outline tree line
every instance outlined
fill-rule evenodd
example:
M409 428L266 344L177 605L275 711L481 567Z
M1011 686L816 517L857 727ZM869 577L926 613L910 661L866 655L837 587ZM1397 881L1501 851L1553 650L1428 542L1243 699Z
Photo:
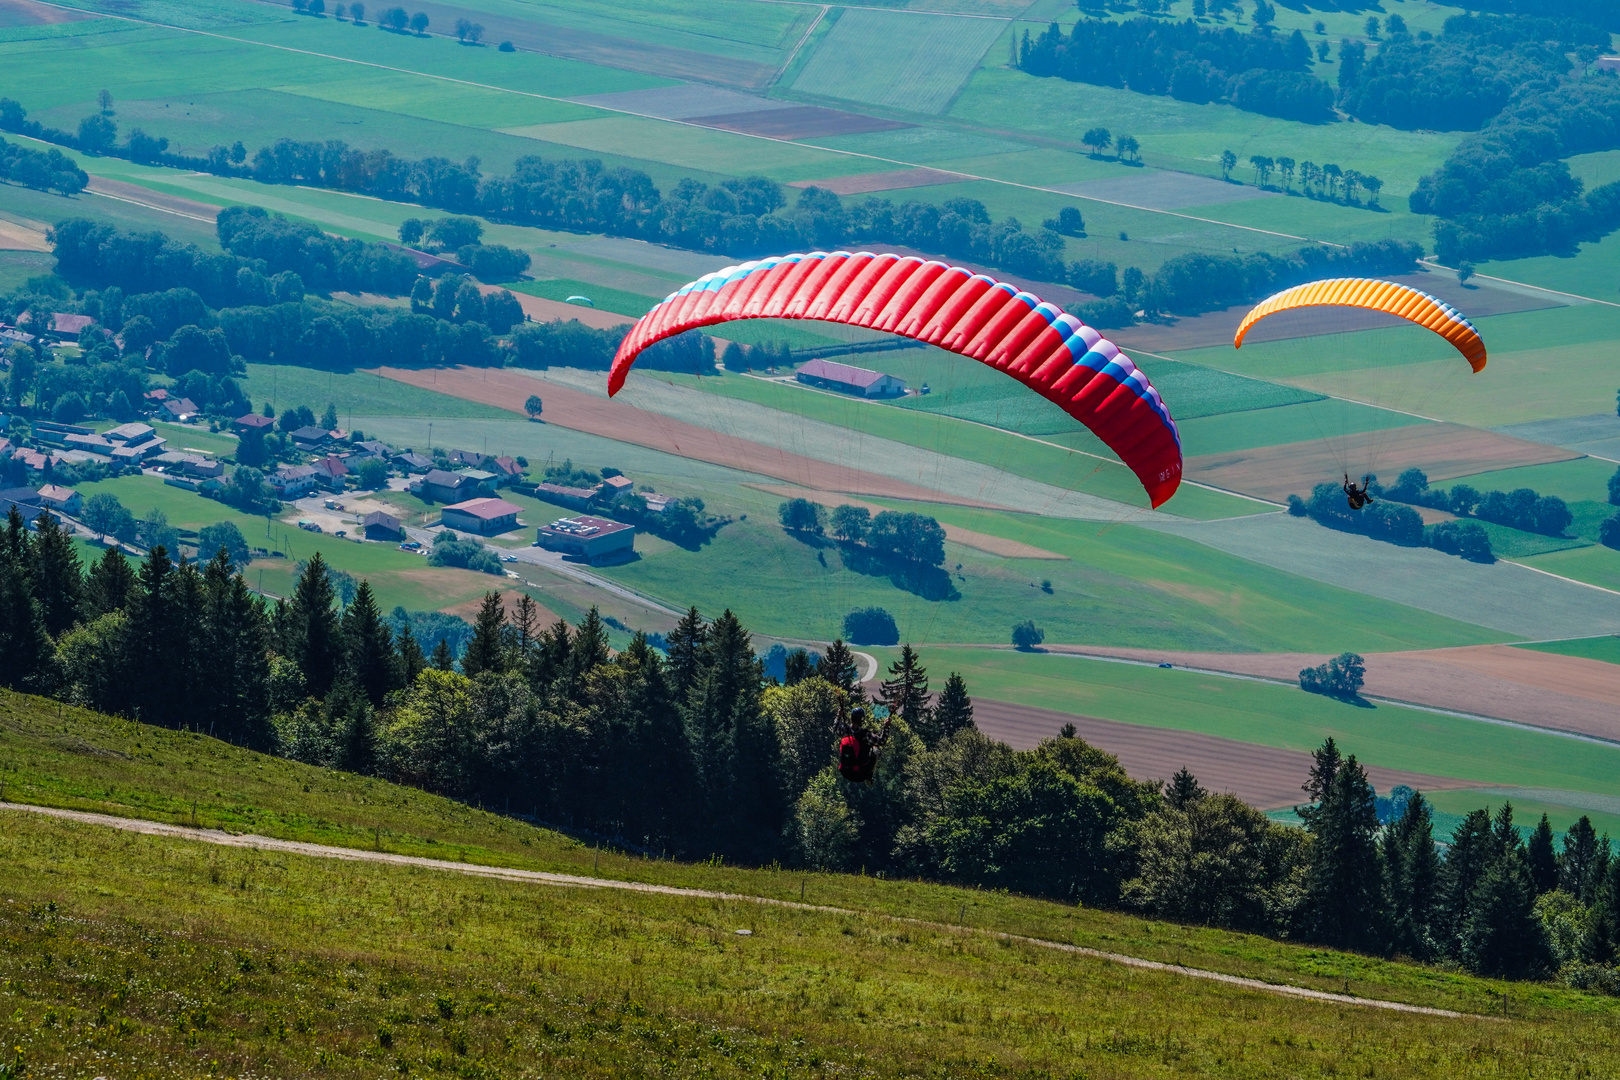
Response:
M1055 22L1032 40L1026 30L1018 48L1017 65L1029 74L1116 87L1152 95L1167 95L1196 104L1222 100L1248 111L1305 122L1324 122L1334 119L1334 93L1328 83L1309 74L1312 52L1300 30L1283 37L1264 26L1247 35L1230 28L1209 29L1190 19L1179 23L1140 18L1121 21L1081 18L1066 37Z
M46 514L32 535L14 512L0 536L0 683L159 725L185 727L310 763L373 775L601 836L649 853L902 874L1106 906L1374 953L1450 960L1485 974L1532 978L1560 971L1569 982L1613 988L1620 862L1584 818L1557 844L1545 816L1525 842L1509 808L1467 815L1441 854L1427 801L1414 792L1379 801L1359 763L1329 740L1317 751L1304 787L1303 830L1278 824L1234 797L1207 793L1185 769L1165 785L1137 781L1068 727L1033 750L1016 751L978 732L966 683L954 673L934 695L921 656L904 646L874 696L890 713L891 734L872 784L846 784L834 768L838 712L868 697L849 649L837 641L818 659L798 649L783 657L781 680L767 679L748 632L730 611L710 621L691 609L656 649L639 633L616 655L594 609L578 624L539 625L533 601L489 593L457 656L443 636L425 656L410 616L383 617L365 580L340 590L318 554L304 564L292 596L271 604L252 593L224 550L205 564L174 560L158 545L138 567L110 548L85 571L67 534Z

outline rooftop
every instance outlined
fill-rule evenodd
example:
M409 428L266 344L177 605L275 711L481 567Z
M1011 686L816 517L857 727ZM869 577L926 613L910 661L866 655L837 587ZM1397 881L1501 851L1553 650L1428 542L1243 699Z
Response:
M443 511L455 511L484 520L491 520L516 515L522 511L522 507L498 498L478 498L447 506Z
M562 518L542 527L541 531L581 538L585 538L607 535L632 529L631 525L591 516L580 516L571 518Z
M883 373L821 359L813 359L804 364L799 370L798 374L804 376L818 378L863 388L869 387L887 377Z

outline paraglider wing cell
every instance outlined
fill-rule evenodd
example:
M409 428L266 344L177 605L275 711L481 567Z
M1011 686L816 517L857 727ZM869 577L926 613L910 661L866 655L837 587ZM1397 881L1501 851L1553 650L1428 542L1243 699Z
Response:
M1347 306L1385 312L1432 330L1452 344L1477 373L1485 367L1487 360L1486 346L1473 324L1458 311L1437 298L1407 285L1374 279L1341 278L1316 281L1284 290L1264 300L1248 313L1235 333L1234 346L1240 348L1249 329L1261 319L1278 312L1313 306Z
M807 318L866 327L926 342L995 367L1064 409L1103 440L1139 478L1155 507L1173 496L1183 475L1179 432L1164 403L1145 375L1110 341L1059 308L1013 286L962 268L914 257L862 252L816 252L763 259L720 270L693 282L668 297L635 324L620 345L608 379L610 396L620 391L636 356L650 344L691 329L748 318Z

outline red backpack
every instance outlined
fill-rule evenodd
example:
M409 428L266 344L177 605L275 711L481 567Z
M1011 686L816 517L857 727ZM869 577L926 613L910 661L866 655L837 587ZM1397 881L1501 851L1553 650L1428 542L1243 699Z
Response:
M839 772L846 780L857 783L866 782L872 778L875 765L875 755L864 740L853 734L842 737L839 746Z

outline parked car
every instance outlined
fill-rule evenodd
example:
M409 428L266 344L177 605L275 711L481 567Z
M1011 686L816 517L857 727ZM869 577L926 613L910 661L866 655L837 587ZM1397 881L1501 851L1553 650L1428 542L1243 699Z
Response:
M419 542L413 541L407 541L399 545L399 550L410 552L414 552L420 550L422 546Z
M502 556L502 561L505 562L510 563L518 561L515 555L509 554Z
M298 527L303 530L318 533L324 532L322 528L319 524L301 519L298 523Z

